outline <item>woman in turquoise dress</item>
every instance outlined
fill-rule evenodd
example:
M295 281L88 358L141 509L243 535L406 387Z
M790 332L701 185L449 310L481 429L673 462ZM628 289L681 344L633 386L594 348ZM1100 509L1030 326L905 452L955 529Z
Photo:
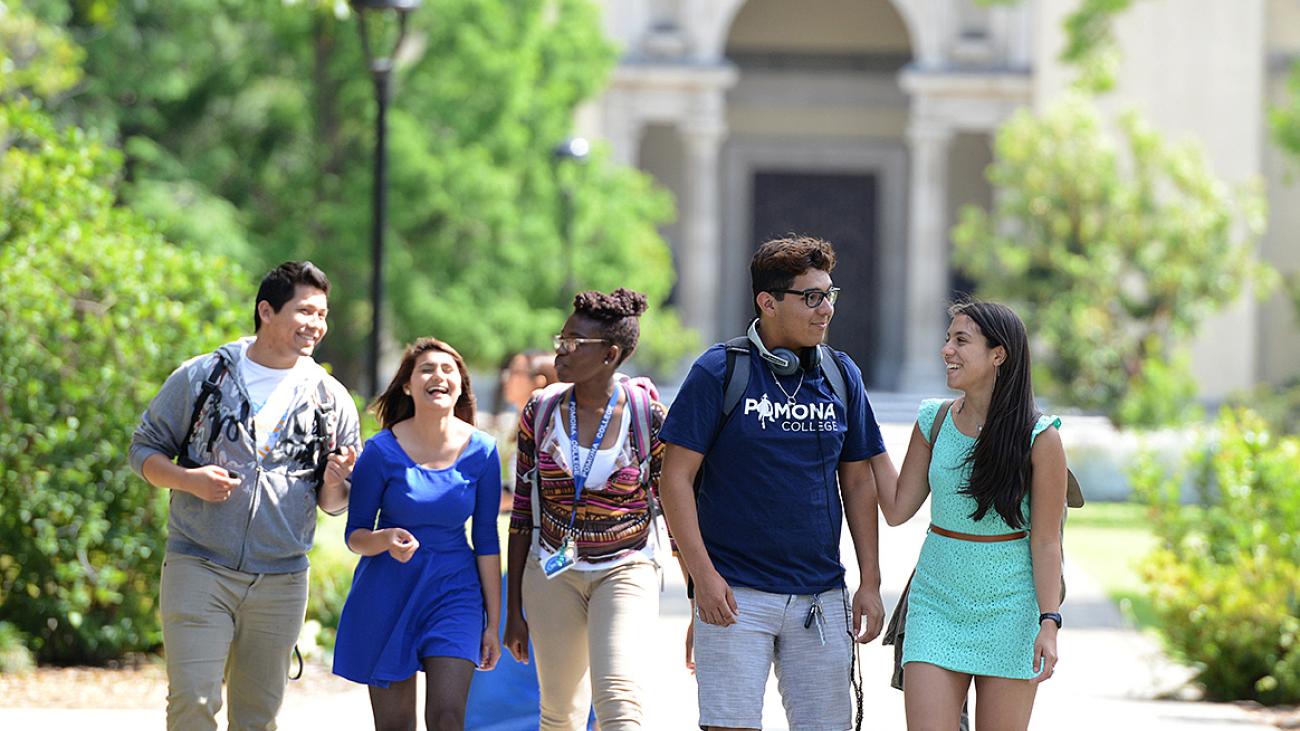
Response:
M1061 527L1066 495L1066 463L1056 418L1040 414L1035 407L1025 326L1011 309L994 303L966 302L950 308L951 321L942 351L948 387L963 394L945 409L943 399L922 402L900 475L877 475L881 510L890 526L909 520L930 496L931 522L911 585L903 648L905 709L910 731L950 731L956 729L970 685L976 686L975 729L1027 729L1037 685L1051 676L1057 660L1056 639L1060 625ZM932 446L928 436L941 411L944 419Z
M362 554L338 625L333 672L368 686L376 729L416 729L416 673L426 672L425 726L432 731L463 730L468 692L474 669L492 670L499 656L500 559L496 523L500 485L500 464L494 438L475 428L475 400L464 360L454 348L433 338L422 338L407 348L397 373L373 407L383 429L368 441L354 469L345 537L349 549Z

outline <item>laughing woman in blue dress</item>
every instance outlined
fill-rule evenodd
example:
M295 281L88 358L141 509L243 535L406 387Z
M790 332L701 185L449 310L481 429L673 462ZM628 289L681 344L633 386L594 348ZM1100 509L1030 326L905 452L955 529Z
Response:
M416 672L423 669L427 682L425 726L432 731L463 730L467 697L474 669L491 670L499 659L500 560L496 524L501 470L494 439L475 427L475 401L465 363L456 349L433 338L421 338L406 349L398 372L373 407L383 429L368 441L353 471L346 535L348 547L361 555L338 626L333 672L369 687L376 730L416 728ZM470 519L472 547L464 529Z
M965 697L973 681L976 694L976 729L1027 730L1037 686L1052 675L1056 663L1061 579L1061 527L1066 495L1066 463L1056 417L1041 415L1035 407L1025 326L1011 309L994 303L970 302L955 305L942 352L948 387L963 394L945 409L943 400L923 401L900 475L894 480L877 476L881 511L892 526L909 520L930 496L931 523L911 585L903 648L905 709L909 731L950 731L957 728ZM929 441L932 426L941 413L943 420L932 445Z

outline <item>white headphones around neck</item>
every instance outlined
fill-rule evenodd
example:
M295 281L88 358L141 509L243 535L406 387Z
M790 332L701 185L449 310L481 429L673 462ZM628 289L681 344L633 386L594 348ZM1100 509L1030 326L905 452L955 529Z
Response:
M812 370L820 367L821 349L816 346L804 349L802 356L790 349L781 347L768 350L758 335L758 319L754 318L749 327L747 334L749 341L754 344L760 356L769 366L774 373L779 376L790 376L801 370Z

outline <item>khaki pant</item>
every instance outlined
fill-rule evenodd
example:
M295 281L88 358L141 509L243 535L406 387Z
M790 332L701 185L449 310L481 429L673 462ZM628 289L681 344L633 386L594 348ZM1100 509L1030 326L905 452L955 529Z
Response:
M523 602L537 669L541 699L540 731L578 731L586 728L588 710L593 704L602 731L623 731L642 728L644 676L658 614L658 578L654 564L640 560L610 569L594 571L571 570L547 580L535 558L529 558L523 577Z
M168 678L167 723L168 731L211 731L217 728L215 717L221 708L223 679L229 683L229 727L232 731L275 730L275 718L283 699L292 650L303 622L308 592L308 571L286 574L250 574L228 569L198 557L170 554L164 560L161 591L161 611Z

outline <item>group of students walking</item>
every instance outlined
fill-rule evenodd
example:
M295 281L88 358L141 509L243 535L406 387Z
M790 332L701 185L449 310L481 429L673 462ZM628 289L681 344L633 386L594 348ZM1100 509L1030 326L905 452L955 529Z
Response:
M344 389L310 357L326 330L329 282L310 262L287 262L266 275L255 302L255 335L181 365L150 404L132 440L131 464L148 482L172 490L161 602L169 683L168 727L212 730L227 682L231 729L273 729L307 597L307 561L317 510L349 513L343 541L361 557L338 627L334 671L369 688L376 729L415 729L417 670L426 675L426 727L462 729L472 672L494 668L504 647L519 661L536 663L540 692L539 729L583 729L592 707L602 731L645 728L644 692L664 566L675 554L693 599L685 653L696 674L701 729L759 729L767 676L775 670L789 725L801 731L854 729L852 681L856 645L878 637L886 620L880 593L878 515L894 526L910 519L930 496L932 522L910 587L901 658L908 729L952 731L966 722L964 701L973 682L977 694L976 729L1027 729L1037 683L1051 676L1056 660L1066 467L1056 420L1035 410L1024 324L1008 307L978 301L955 305L941 354L956 401L923 401L901 471L886 453L857 364L823 343L838 297L833 248L819 239L791 236L760 246L750 266L756 316L746 335L710 347L695 361L668 410L651 383L618 372L637 346L645 296L628 290L580 293L554 344L556 383L536 391L519 412L503 618L497 517L502 471L495 439L475 426L476 403L465 361L451 345L429 337L408 345L394 378L372 406L382 429L361 447L356 409ZM843 522L849 527L860 575L848 586L838 548Z

